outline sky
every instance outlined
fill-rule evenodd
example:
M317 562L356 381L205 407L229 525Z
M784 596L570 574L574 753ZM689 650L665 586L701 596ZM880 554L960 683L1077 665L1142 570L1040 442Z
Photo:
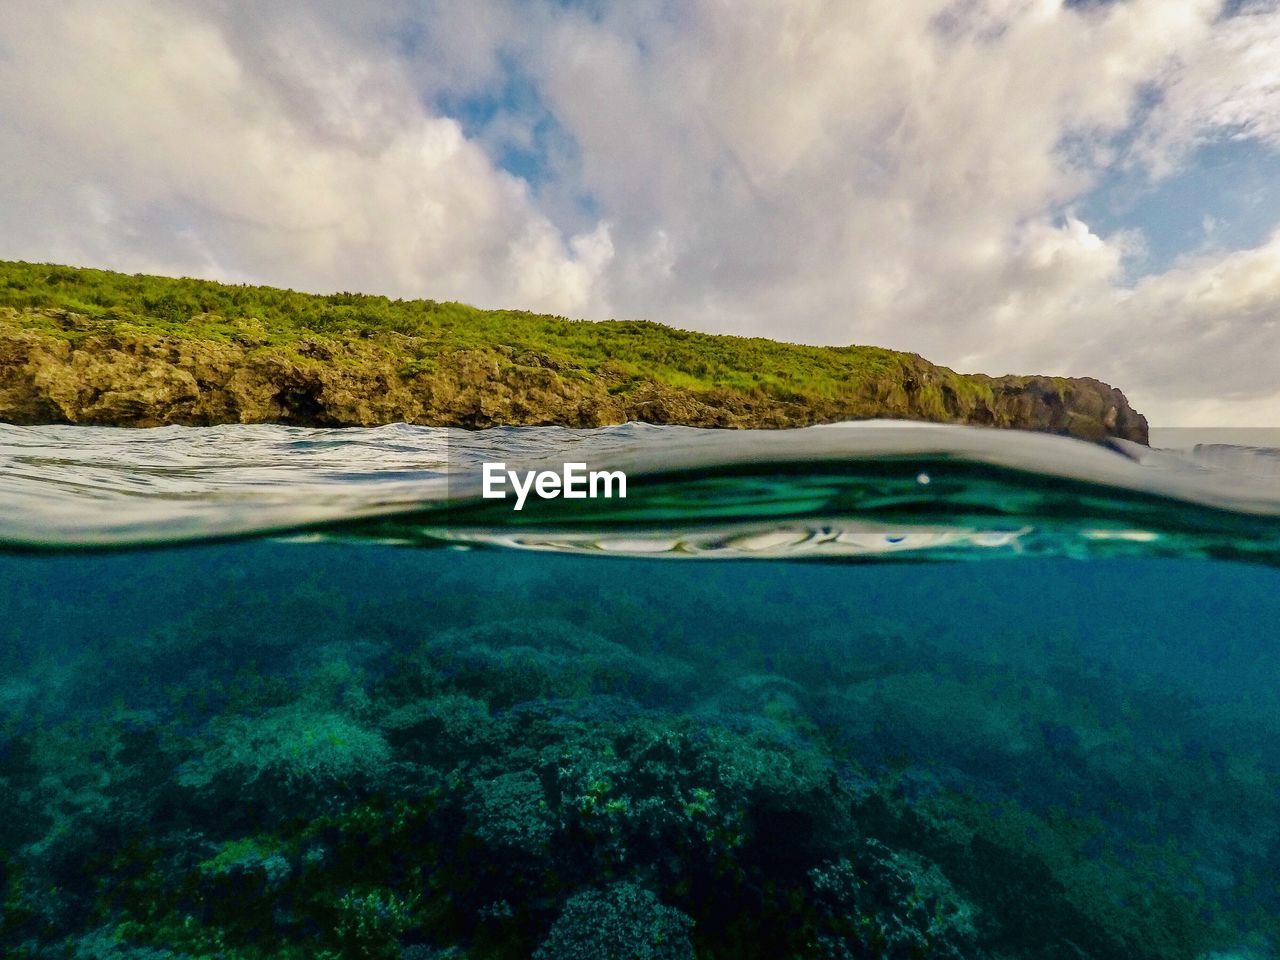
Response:
M576 0L0 0L0 257L284 286L315 292L346 290L521 308L594 319L647 318L682 327L818 344L875 344L910 351L962 371L1093 376L1117 385L1158 426L1280 426L1280 0Z

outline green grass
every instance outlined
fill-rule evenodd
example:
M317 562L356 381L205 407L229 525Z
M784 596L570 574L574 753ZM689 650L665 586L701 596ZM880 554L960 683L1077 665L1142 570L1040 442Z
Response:
M84 315L94 322L91 330L125 328L167 336L236 341L255 345L285 347L316 339L368 339L403 356L407 368L432 370L437 357L460 350L500 351L516 358L535 352L568 369L570 376L589 379L602 371L624 391L628 381L656 380L683 389L759 392L782 398L839 397L850 384L893 375L920 362L912 355L874 347L816 347L752 338L694 333L647 321L585 321L512 310L483 310L460 303L429 300L394 300L381 296L347 293L312 295L276 288L157 277L25 262L0 261L0 306L19 310L22 324L75 338L87 332L60 328L56 316L59 310ZM957 388L979 391L981 386L955 377Z

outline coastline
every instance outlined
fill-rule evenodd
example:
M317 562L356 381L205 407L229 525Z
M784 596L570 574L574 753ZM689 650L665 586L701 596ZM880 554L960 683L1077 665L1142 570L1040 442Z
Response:
M543 425L595 427L629 422L723 428L786 428L861 419L888 418L1037 430L1097 441L1113 437L1148 443L1148 424L1118 389L1091 378L959 374L911 354L875 351L877 362L853 369L832 387L744 388L729 383L681 385L672 374L640 372L631 364L607 360L590 364L568 356L501 343L467 348L436 347L420 338L392 332L312 334L284 344L259 337L147 330L135 323L47 308L22 310L0 307L0 421L23 425L56 424L144 427L174 424L204 426L228 423L279 423L303 426L376 426L395 422L465 428Z
M1090 378L962 374L909 353L868 346L821 347L756 338L706 334L639 320L588 321L430 300L400 300L356 293L308 294L289 290L0 260L0 420L21 425L70 424L132 427L269 423L316 427L377 426L396 423L477 429L498 426L598 427L632 422L717 428L783 428L880 418L1030 429L1097 441L1116 437L1147 444L1148 424L1117 388Z

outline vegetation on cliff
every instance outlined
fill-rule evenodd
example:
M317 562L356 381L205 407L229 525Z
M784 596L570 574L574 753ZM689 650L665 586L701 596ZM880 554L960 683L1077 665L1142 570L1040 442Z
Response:
M148 426L168 423L277 422L330 426L409 422L443 426L481 427L502 424L557 424L588 427L631 420L722 427L783 427L870 417L892 417L1041 429L1093 439L1116 435L1145 442L1146 422L1116 389L1090 379L962 375L913 355L874 347L818 347L683 331L647 321L594 322L424 300L405 301L350 293L319 296L278 289L0 261L0 419L22 423L65 422Z

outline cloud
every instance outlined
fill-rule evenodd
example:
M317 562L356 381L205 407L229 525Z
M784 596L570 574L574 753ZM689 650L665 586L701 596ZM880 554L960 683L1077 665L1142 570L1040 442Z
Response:
M1274 2L1256 2L1247 3L1234 15L1219 21L1201 44L1187 50L1157 78L1161 96L1158 104L1142 130L1134 156L1157 176L1169 175L1196 148L1219 137L1253 140L1280 149L1280 24L1280 5Z
M1130 291L1121 292L1111 312L1110 335L1103 340L1100 348L1118 357L1127 357L1142 393L1185 409L1183 416L1208 425L1224 410L1236 409L1235 421L1247 419L1255 425L1280 425L1280 387L1272 358L1280 357L1280 234L1279 230L1258 248L1187 259L1164 274L1143 279ZM1206 404L1202 414L1194 414L1193 405L1202 401ZM1142 349L1128 343L1136 338Z
M1195 163L1199 147L1229 137L1280 150L1280 8L1255 2L1226 17L1218 0L1145 0L1085 5L1043 0L905 0L892 4L702 0L573 4L558 0L206 3L169 0L33 5L1 0L12 56L0 58L0 147L13 159L0 174L9 221L0 225L0 254L259 280L314 289L349 287L595 316L641 316L696 328L820 343L870 342L915 351L961 369L1097 375L1121 385L1158 421L1280 416L1274 381L1262 358L1277 356L1280 244L1187 255L1156 276L1130 276L1146 239L1134 228L1102 235L1079 214L1083 199L1119 170L1158 179ZM539 166L528 183L499 166L513 149Z
M2 175L7 219L0 240L4 255L263 281L312 289L356 288L401 295L424 295L574 312L602 305L592 297L593 283L608 259L607 230L601 226L578 241L566 240L532 202L526 183L500 170L451 118L430 114L398 66L352 48L327 24L264 14L220 19L200 15L206 5L121 0L108 6L89 2L3 5L10 56L0 59L0 146L7 159Z

